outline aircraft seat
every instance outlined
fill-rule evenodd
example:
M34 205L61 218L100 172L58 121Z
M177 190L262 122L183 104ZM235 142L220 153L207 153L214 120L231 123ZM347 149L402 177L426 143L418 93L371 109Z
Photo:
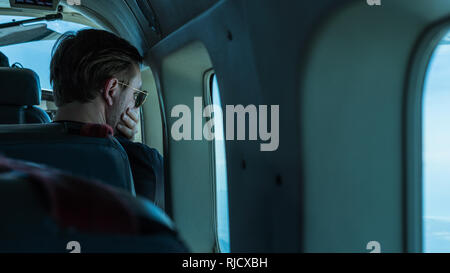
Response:
M86 178L99 180L105 183L125 190L130 193L135 195L135 191L134 184L128 157L125 151L118 141L110 135L94 137L90 137L79 134L80 128L69 122L63 122L59 123L39 124L9 125L0 125L0 153L8 157L50 166L62 170L66 171L78 176L82 176Z
M30 69L8 68L0 68L0 81L1 85L0 92L0 124L16 124L39 123L47 123L51 122L49 115L44 111L36 106L41 104L41 94L40 81L38 75Z
M188 250L179 238L172 222L167 215L153 204L145 199L137 198L122 190L93 181L75 177L60 171L0 156L0 217L4 220L0 228L0 253L67 253L74 250L83 253L98 253L121 252L136 253L187 252Z

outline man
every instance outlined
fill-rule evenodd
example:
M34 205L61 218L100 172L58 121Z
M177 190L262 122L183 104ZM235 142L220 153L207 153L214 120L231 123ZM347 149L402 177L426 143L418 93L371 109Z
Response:
M136 193L153 201L160 198L163 185L163 160L160 154L154 149L142 144L134 143L130 139L137 133L134 129L138 120L138 108L144 103L147 92L141 90L142 82L140 68L143 60L138 50L125 40L118 37L111 33L100 30L82 30L76 33L66 33L58 40L53 49L50 70L50 80L53 86L55 102L58 107L55 122L69 121L84 124L96 124L107 125L114 129L115 135L124 135L117 138L127 153L129 158L135 184Z

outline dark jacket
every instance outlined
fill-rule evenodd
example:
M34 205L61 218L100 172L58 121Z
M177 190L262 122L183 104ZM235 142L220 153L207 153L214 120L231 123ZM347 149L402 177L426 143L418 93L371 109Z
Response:
M163 158L157 150L141 143L136 143L120 136L115 138L117 139L125 150L128 156L133 176L136 193L153 201L160 206L162 205L164 188L164 167Z

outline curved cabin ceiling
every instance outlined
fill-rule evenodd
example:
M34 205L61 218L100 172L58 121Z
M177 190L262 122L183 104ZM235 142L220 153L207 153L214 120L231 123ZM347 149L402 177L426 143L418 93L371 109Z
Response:
M158 19L160 23L163 36L166 36L173 32L211 7L220 0L150 0L151 4L157 15ZM133 0L128 0L129 2L133 2ZM141 1L143 2L147 0Z
M61 0L59 4L63 7L64 20L83 24L95 27L100 27L118 34L132 43L144 54L154 45L162 39L178 29L191 20L198 16L218 2L219 0L116 0L82 0L80 6L68 4L68 0ZM54 12L48 10L17 8L11 8L8 0L0 0L0 9L3 15L15 15L31 17L41 17ZM93 22L89 22L84 17L89 18Z
M104 28L119 34L124 38L132 42L143 54L151 47L167 36L217 3L220 0L160 0L118 0L114 1L108 0L94 0L96 1L83 0L82 5L71 7L80 13L92 19L96 23L103 26ZM67 1L63 0L61 4L68 6ZM146 40L137 40L144 36Z

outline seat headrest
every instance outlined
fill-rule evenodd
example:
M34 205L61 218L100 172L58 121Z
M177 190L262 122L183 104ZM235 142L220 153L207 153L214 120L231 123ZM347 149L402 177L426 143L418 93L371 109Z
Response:
M25 106L29 106L40 105L41 101L41 89L39 76L33 71L28 69L12 68L0 68L0 105Z

